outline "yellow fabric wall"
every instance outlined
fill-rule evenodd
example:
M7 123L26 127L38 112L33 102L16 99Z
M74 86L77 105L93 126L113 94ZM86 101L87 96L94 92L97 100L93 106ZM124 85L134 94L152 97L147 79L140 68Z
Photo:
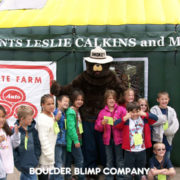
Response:
M180 0L48 0L47 3L43 9L33 10L18 10L0 11L0 28L22 27L37 26L48 26L53 25L57 26L70 25L112 25L135 24L180 24Z

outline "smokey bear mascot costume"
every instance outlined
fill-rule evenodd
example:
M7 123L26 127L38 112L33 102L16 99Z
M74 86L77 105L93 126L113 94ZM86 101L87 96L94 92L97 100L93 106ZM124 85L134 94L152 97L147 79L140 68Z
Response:
M55 80L52 84L51 89L51 93L56 96L59 96L63 94L71 95L72 90L77 88L83 91L85 95L84 104L81 110L81 114L83 122L83 136L82 147L84 158L84 166L86 167L93 168L97 167L97 160L101 160L101 164L105 165L105 157L104 146L102 140L102 135L98 132L94 130L94 124L99 112L104 106L104 94L107 89L112 89L116 91L118 95L122 94L122 93L125 88L125 81L124 83L117 77L115 73L109 70L110 64L113 60L113 58L109 56L106 56L106 51L99 47L97 47L91 51L90 57L84 58L86 63L86 71L83 72L78 76L69 84L65 86L60 86Z

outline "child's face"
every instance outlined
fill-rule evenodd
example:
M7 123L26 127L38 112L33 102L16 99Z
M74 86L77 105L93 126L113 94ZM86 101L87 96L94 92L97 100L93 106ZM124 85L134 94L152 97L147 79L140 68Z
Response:
M42 105L43 111L48 113L52 113L53 112L55 107L54 100L53 98L47 98L43 104Z
M153 150L155 155L161 157L163 157L164 156L166 151L165 146L164 144L158 144L154 150Z
M5 121L5 115L3 111L1 109L0 112L0 128L3 128Z
M146 112L147 110L147 104L145 100L140 100L139 103L141 111Z
M79 108L83 105L84 101L82 96L80 94L74 102L74 106L77 108Z
M61 101L58 100L58 107L59 109L64 110L68 108L69 106L69 98L67 97L63 97Z
M134 101L134 91L129 91L125 92L124 98L125 102L125 103L129 103Z
M107 106L110 107L114 107L114 106L116 102L113 96L111 94L107 99Z
M165 109L166 109L169 102L169 96L167 95L160 95L159 99L158 97L157 100L158 104L159 102L159 107Z
M30 126L33 120L33 115L28 115L24 118L21 118L20 123L22 126Z
M132 109L134 110L130 112L131 116L131 119L135 120L139 118L139 110L135 109Z

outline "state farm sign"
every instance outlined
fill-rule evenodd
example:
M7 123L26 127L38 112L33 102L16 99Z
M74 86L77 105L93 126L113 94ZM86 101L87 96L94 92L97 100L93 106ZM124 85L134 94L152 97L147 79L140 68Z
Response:
M26 98L25 92L21 89L17 87L13 86L11 86L4 88L1 92L1 99L7 101L11 103L15 103L20 102L25 100Z
M38 112L37 108L32 103L24 101L26 100L26 96L25 92L21 89L17 87L13 86L11 86L4 88L1 92L1 99L0 104L1 104L5 107L7 114L7 118L11 117L13 115L16 119L17 117L17 110L19 106L23 105L27 105L31 107L34 113L34 119L37 116Z
M19 61L0 61L0 104L5 107L7 114L8 122L12 127L17 117L17 110L20 105L26 105L31 107L34 113L34 119L37 115L41 110L40 103L40 98L45 94L50 93L50 89L51 81L56 79L55 75L56 73L56 64L51 62L35 62L25 61L27 62Z

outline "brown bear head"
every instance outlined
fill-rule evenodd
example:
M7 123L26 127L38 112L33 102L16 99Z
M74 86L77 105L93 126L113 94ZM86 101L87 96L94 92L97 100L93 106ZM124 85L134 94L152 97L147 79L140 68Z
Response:
M86 70L89 76L90 75L92 77L97 78L99 77L100 78L108 76L110 72L109 68L111 63L101 64L95 63L91 63L86 61Z

